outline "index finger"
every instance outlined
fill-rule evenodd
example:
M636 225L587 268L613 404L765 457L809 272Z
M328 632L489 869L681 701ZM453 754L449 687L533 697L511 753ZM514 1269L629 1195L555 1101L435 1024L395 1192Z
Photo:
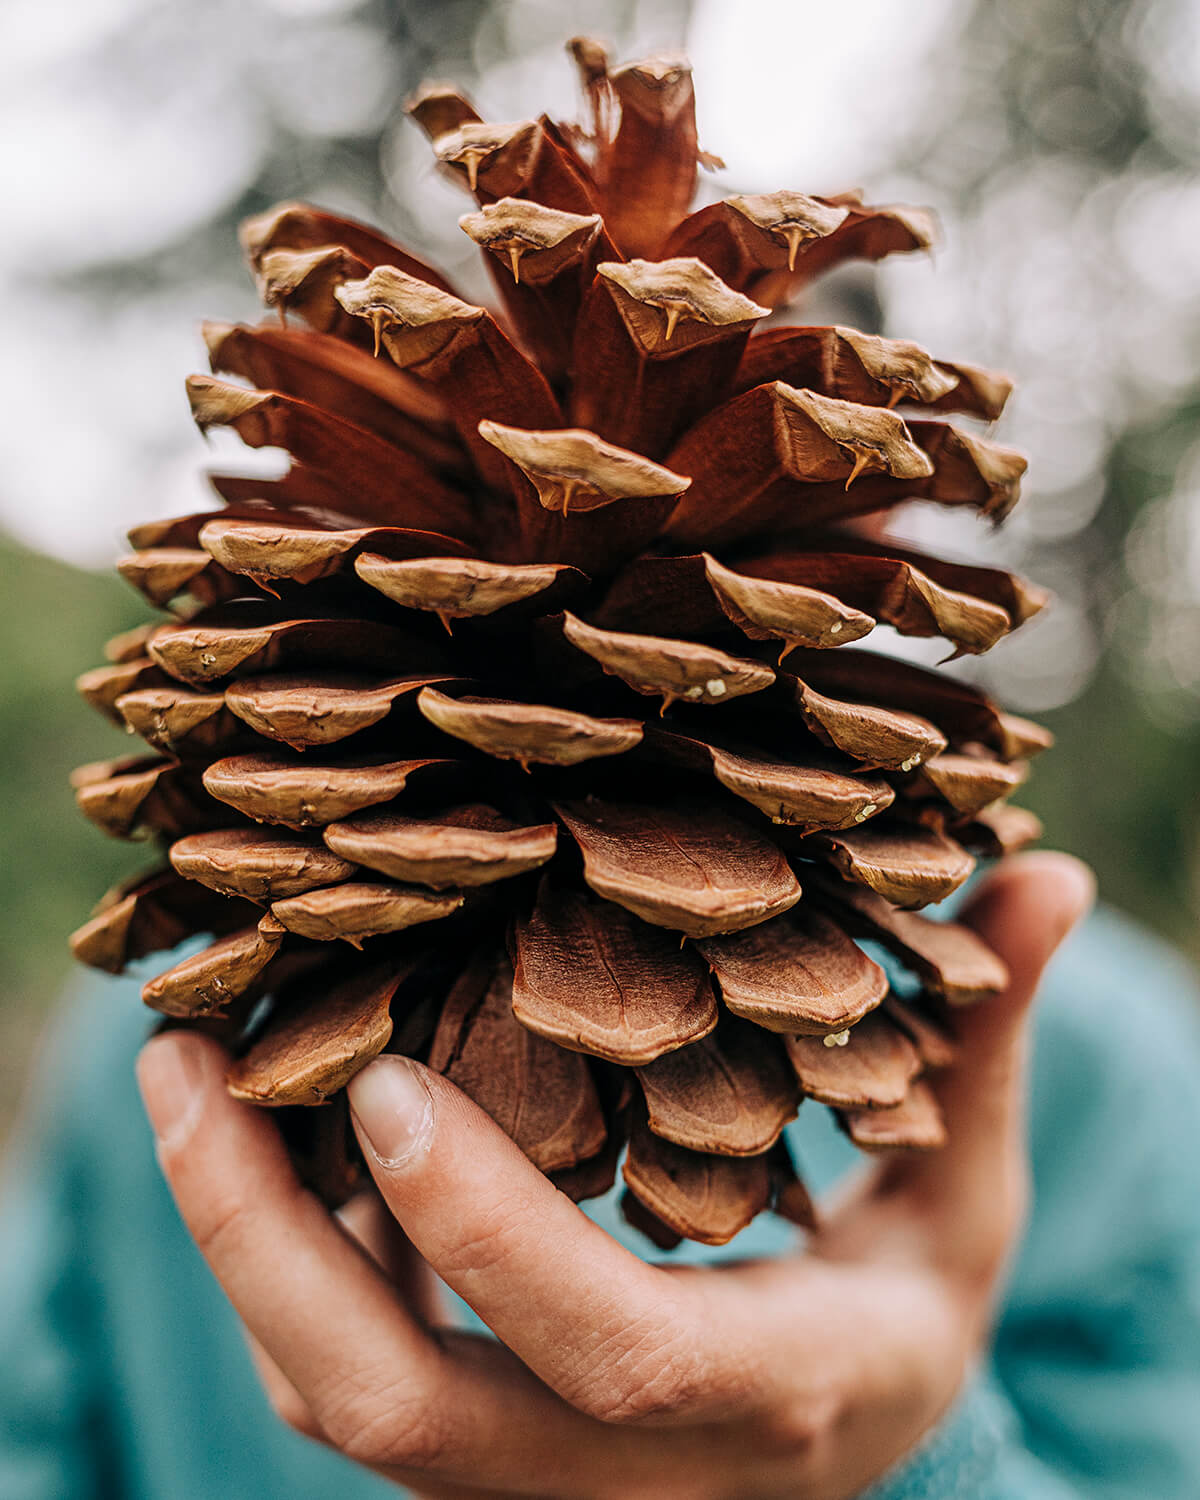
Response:
M278 1133L264 1111L232 1099L223 1085L228 1058L206 1037L171 1031L148 1043L139 1060L139 1078L157 1138L159 1159L183 1218L240 1317L312 1412L313 1421L334 1445L361 1463L392 1467L400 1480L420 1473L422 1485L434 1492L427 1478L544 1496L579 1493L579 1474L598 1462L597 1437L605 1435L531 1377L512 1356L488 1340L457 1335L432 1337L416 1321L376 1266L298 1182ZM640 1434L626 1433L614 1460L647 1462Z
M403 1057L388 1055L376 1059L352 1081L349 1092L355 1128L382 1196L420 1254L525 1364L575 1406L605 1420L652 1414L677 1406L684 1387L696 1405L719 1409L730 1392L706 1356L708 1322L699 1285L642 1262L591 1221L532 1164L488 1116L443 1077Z

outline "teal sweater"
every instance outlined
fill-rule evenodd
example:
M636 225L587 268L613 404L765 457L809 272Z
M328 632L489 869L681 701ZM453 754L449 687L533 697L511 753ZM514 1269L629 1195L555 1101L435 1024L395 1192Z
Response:
M1032 1223L1013 1273L991 1359L954 1411L907 1462L870 1491L870 1500L1195 1500L1200 1494L1200 1004L1194 979L1177 958L1118 917L1101 912L1057 959L1040 1004L1032 1119L1036 1196ZM260 1393L234 1318L180 1225L157 1170L130 1071L147 1023L132 982L89 983L69 1004L49 1045L11 1165L0 1233L0 1500L317 1500L395 1496L396 1489L281 1427ZM813 1183L829 1184L846 1168L851 1155L821 1109L809 1108L792 1127L792 1141ZM791 1241L784 1225L763 1220L727 1247L730 1255L781 1253ZM606 1200L595 1216L628 1239Z

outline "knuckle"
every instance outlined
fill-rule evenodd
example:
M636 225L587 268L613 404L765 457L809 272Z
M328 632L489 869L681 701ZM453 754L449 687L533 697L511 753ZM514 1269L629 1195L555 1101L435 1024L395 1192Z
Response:
M519 1204L501 1203L488 1210L481 1210L469 1233L444 1249L437 1256L438 1273L446 1278L478 1275L489 1272L505 1262L526 1239L530 1230L530 1220Z
M814 1456L825 1445L829 1443L838 1427L843 1411L843 1402L831 1387L797 1394L777 1404L759 1420L756 1438L773 1458L786 1460L798 1466Z
M325 1435L316 1421L310 1408L292 1387L276 1386L269 1391L270 1406L275 1415L285 1426L302 1435L314 1439L323 1440Z
M697 1408L706 1393L702 1369L691 1334L685 1328L663 1328L660 1314L656 1314L653 1328L626 1325L596 1358L589 1376L572 1403L591 1417L609 1424L650 1425L674 1420Z
M410 1385L372 1386L366 1380L347 1381L336 1396L328 1396L320 1417L320 1426L330 1441L345 1457L364 1465L390 1465L420 1470L435 1467L446 1445L436 1405Z
M445 1423L438 1410L431 1403L407 1401L400 1409L391 1411L390 1434L384 1453L384 1461L393 1465L420 1470L434 1470L440 1465L448 1445Z
M193 1211L189 1216L189 1228L198 1247L208 1261L215 1263L226 1259L226 1246L235 1246L243 1235L250 1207L240 1192L227 1188L207 1196L200 1211Z

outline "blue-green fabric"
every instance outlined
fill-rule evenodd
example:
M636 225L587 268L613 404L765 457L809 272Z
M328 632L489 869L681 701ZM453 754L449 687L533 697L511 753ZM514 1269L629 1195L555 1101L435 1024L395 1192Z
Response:
M1036 1200L1032 1224L1010 1282L992 1360L948 1417L909 1460L870 1491L870 1500L1193 1500L1200 1494L1200 1001L1193 976L1171 953L1111 913L1100 913L1057 959L1040 1001L1032 1117ZM160 1178L132 1084L132 1062L147 1026L133 982L81 985L52 1036L11 1166L0 1223L0 1492L1 1500L305 1500L394 1496L397 1490L280 1427L263 1401L231 1312L183 1232ZM822 1109L808 1106L790 1132L810 1181L828 1186L852 1157ZM785 1225L764 1219L727 1247L729 1255L780 1254L792 1243ZM595 1216L632 1242L607 1200Z

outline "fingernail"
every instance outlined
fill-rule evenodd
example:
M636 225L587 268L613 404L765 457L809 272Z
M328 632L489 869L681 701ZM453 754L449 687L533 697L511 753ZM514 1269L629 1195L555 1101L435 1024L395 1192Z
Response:
M205 1045L200 1038L179 1031L154 1038L146 1044L137 1060L136 1071L144 1106L160 1149L173 1150L186 1142L198 1122L206 1084Z
M348 1090L352 1114L367 1147L383 1167L393 1169L406 1165L414 1156L427 1150L432 1137L433 1099L420 1074L407 1058L395 1054L378 1058L352 1080Z

